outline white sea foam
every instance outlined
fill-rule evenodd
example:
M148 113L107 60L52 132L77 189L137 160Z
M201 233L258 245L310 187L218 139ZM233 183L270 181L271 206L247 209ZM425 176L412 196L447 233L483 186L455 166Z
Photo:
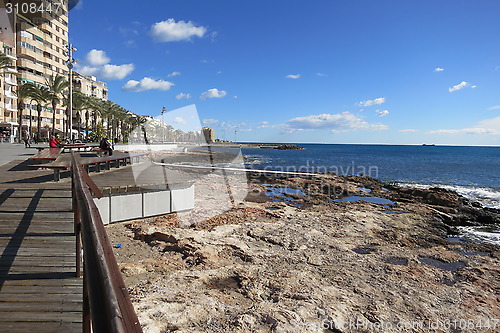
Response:
M476 187L453 185L448 185L438 184L428 185L409 183L401 183L400 186L407 187L417 188L428 189L432 187L436 187L443 188L449 190L454 191L468 199L481 203L484 207L495 208L500 209L500 191L492 188L480 187Z
M469 227L461 226L457 228L459 234L463 239L477 243L484 243L491 244L500 245L500 230L494 227Z

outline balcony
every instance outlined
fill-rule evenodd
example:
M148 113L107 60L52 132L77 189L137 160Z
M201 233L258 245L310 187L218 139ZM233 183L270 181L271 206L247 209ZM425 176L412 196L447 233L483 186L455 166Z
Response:
M13 112L17 111L17 107L16 109L15 105L11 104L7 104L6 102L5 107L5 109L9 111L9 112Z
M5 92L5 96L8 98L15 99L13 98L17 98L11 90L6 90Z
M9 58L14 61L17 59L14 55L11 54L13 53L8 54L10 53L5 52L5 51L4 49L4 54ZM13 51L9 51L11 52Z
M15 67L8 67L4 69L6 71L4 72L11 73L18 73L17 70L18 69L14 66Z
M4 80L4 81L6 84L16 86L17 84L16 80L9 77L6 77Z

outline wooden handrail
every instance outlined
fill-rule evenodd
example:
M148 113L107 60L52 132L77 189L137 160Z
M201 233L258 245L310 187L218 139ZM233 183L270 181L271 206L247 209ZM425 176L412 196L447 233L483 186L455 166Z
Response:
M72 175L73 208L75 215L75 232L77 240L77 276L80 276L80 263L81 243L83 244L84 272L84 296L83 331L99 333L141 333L142 329L135 312L118 266L99 212L93 200L90 189L98 196L103 194L88 176L80 163L76 154L72 152L72 163L71 167Z

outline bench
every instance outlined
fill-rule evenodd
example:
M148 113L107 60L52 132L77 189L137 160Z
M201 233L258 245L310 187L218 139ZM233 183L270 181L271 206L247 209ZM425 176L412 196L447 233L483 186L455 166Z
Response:
M32 160L44 161L49 160L56 160L61 154L63 150L63 148L44 148L40 150L37 153L28 159Z
M100 146L97 144L85 144L81 143L83 144L61 144L61 147L66 150L70 150L76 149L79 151L81 151L81 149L85 150L89 149L92 150L93 148L97 148Z
M90 151L97 154L98 156L102 156L102 154L107 154L108 152L108 150L100 148L100 146L99 146L92 148Z
M107 171L111 168L111 164L114 163L116 168L122 165L126 165L127 161L132 165L132 159L138 159L142 156L149 154L147 153L119 153L111 156L93 157L80 158L79 162L83 165L86 171L88 172L91 165L95 166L95 172L101 172L101 166L103 163ZM54 181L60 181L60 172L70 168L71 166L71 160L63 159L53 161L52 163L32 165L30 167L53 169L54 171Z

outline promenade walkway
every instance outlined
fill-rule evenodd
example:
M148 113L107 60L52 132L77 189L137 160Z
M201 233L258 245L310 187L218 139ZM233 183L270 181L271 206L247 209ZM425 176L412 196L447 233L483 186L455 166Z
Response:
M0 164L0 332L82 332L82 278L75 278L75 239L73 231L73 214L71 210L71 193L69 181L52 182L53 172L49 170L33 170L25 167L25 162L17 160ZM27 149L26 155L34 152ZM12 150L12 157L17 154Z

